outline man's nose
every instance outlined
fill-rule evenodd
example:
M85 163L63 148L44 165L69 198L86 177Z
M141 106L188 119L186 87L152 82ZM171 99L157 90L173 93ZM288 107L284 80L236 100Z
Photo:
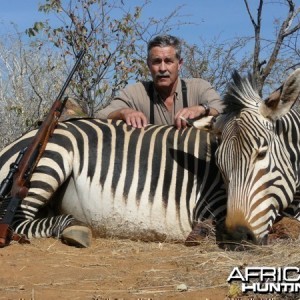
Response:
M163 72L167 70L166 64L163 62L161 62L159 69L162 73Z

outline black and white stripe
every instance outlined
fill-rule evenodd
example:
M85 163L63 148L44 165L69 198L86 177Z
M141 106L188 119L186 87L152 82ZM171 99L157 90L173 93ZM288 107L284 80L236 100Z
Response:
M300 169L300 114L293 110L287 110L285 105L285 114L282 110L279 97L277 107L275 102L263 101L258 95L248 78L241 78L238 74L234 74L232 83L224 100L226 107L225 114L219 121L217 125L222 132L221 144L216 153L216 160L225 181L228 195L226 220L218 238L222 242L231 248L232 242L241 242L264 243L273 224L278 216L288 214L293 217L299 218L299 207L298 202L300 183L299 179ZM298 71L290 75L296 77L291 81L290 77L284 87L285 94L281 95L281 99L285 99L285 102L298 100L292 95L299 95L300 84L294 85L295 80L300 78ZM294 87L288 85L292 82Z
M214 160L214 155L217 145L214 135L191 128L177 130L171 126L160 126L150 125L143 129L133 129L122 122L104 121L96 119L79 119L60 123L49 141L45 152L33 174L28 196L23 200L21 207L16 216L15 230L30 237L51 236L59 236L64 229L74 223L74 218L92 227L94 232L116 236L147 239L185 239L194 223L208 218L219 219L224 215L226 196L220 174ZM27 145L35 132L31 132L6 148L0 154L0 181L4 178L19 151ZM61 217L40 219L39 215L45 206L55 206Z

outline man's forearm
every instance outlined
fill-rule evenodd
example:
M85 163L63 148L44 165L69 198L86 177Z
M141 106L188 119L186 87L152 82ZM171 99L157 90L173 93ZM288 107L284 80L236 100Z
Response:
M210 107L210 111L209 114L210 116L214 116L215 117L219 115L219 112L215 109Z

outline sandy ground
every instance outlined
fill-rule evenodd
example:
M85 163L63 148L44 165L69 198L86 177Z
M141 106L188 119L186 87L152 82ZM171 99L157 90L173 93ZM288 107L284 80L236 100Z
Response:
M223 260L223 252L213 243L205 243L204 248L198 247L186 247L181 244L147 243L124 240L104 239L94 239L91 247L87 249L81 249L68 246L55 239L40 239L31 241L30 245L21 245L14 242L7 247L0 249L1 267L0 299L225 299L228 289L226 278L228 272L221 272L218 280L210 280L211 274L220 272L214 266L214 262ZM207 251L217 253L208 260Z
M300 242L298 238L300 230L299 222L280 226L280 232L287 227L293 228L294 239L280 239L267 246L253 246L253 250L236 252L223 250L216 245L214 236L210 236L204 239L199 246L187 247L183 244L161 243L150 243L135 241L115 239L94 238L91 248L77 248L68 246L55 239L33 239L30 244L19 244L13 241L8 247L0 248L1 266L0 299L62 299L66 300L85 299L95 300L106 299L201 299L209 300L230 299L298 299L296 295L263 295L254 297L250 295L241 294L240 289L227 283L227 279L233 267L258 266L300 266L299 251Z

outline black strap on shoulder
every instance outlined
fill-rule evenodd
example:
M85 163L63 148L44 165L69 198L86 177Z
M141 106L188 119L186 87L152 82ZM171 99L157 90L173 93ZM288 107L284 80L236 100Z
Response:
M181 79L182 91L183 103L183 107L185 107L183 108L188 107L187 94L187 87L185 81Z
M149 89L150 105L150 124L154 124L154 94L153 96L154 92L154 86L153 82L150 82Z
M150 106L150 124L154 124L154 90L154 86L153 82L150 82L149 87ZM187 94L187 87L185 81L181 79L182 92L183 102L183 107L188 107Z

